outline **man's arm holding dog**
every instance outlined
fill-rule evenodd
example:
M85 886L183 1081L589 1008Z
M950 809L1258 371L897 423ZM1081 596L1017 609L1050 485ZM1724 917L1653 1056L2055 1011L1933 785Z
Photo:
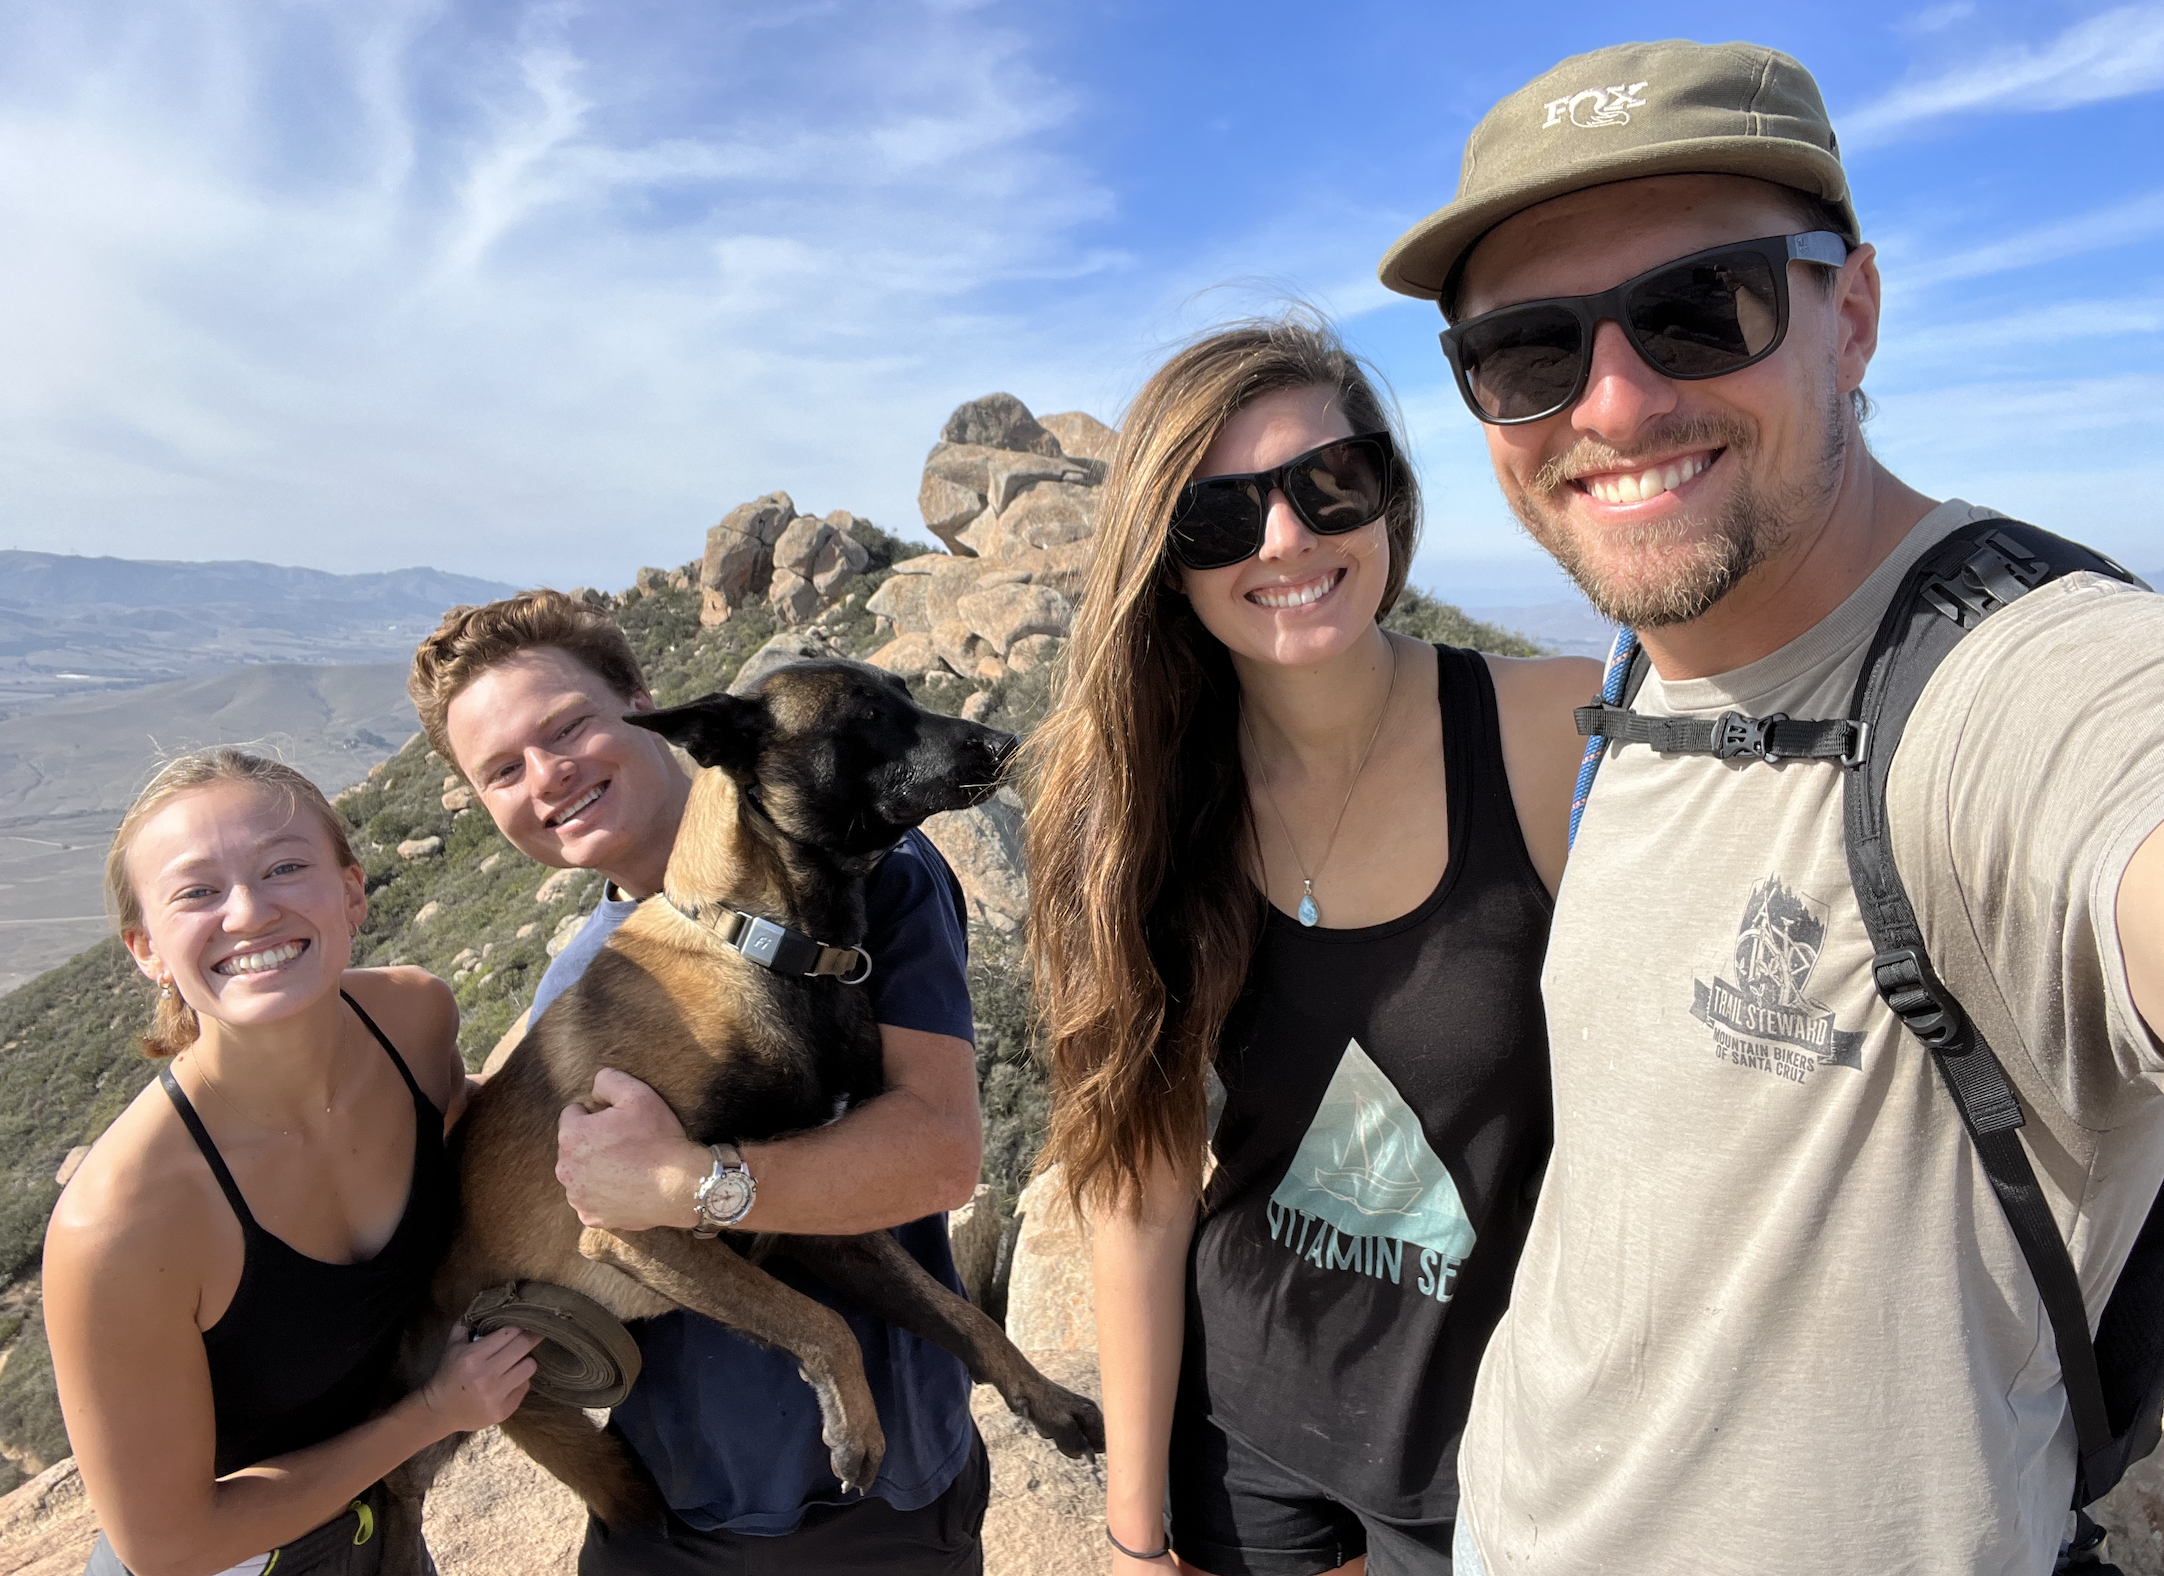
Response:
M982 1138L973 1047L953 1036L881 1024L886 1091L827 1126L778 1141L742 1145L745 1162L759 1186L755 1205L742 1224L745 1230L820 1235L850 1235L891 1227L967 1203L981 1172ZM605 1068L596 1077L593 1099L604 1108L591 1114L573 1105L560 1116L558 1176L583 1224L623 1231L698 1224L692 1193L713 1167L710 1151L689 1139L672 1111L646 1084L624 1073Z

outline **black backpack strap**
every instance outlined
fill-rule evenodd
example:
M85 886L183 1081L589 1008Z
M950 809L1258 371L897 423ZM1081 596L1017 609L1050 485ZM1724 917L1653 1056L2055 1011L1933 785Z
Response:
M2080 1450L2076 1502L2083 1505L2110 1487L2125 1463L2112 1464L2114 1436L2078 1276L2017 1131L2025 1122L2016 1093L1995 1053L1932 968L1914 910L1895 866L1886 823L1886 794L1894 752L1923 689L1949 650L1984 619L2046 581L2083 569L2130 581L2134 578L2103 556L2019 522L1991 518L1957 530L1927 553L1904 578L1869 648L1850 714L1866 731L1864 757L1846 780L1845 840L1852 880L1874 952L1873 976L1881 996L1933 1056L2031 1272L2052 1327Z
M1850 766L1860 763L1864 742L1860 723L1850 719L1816 720L1793 719L1782 713L1757 719L1730 710L1713 719L1673 716L1647 716L1620 706L1598 703L1574 710L1577 731L1583 736L1604 738L1615 742L1644 744L1661 753L1706 754L1722 758L1749 756L1770 762L1786 759L1837 760Z
M1712 755L1721 758L1750 757L1770 763L1784 759L1835 760L1851 767L1860 763L1867 743L1865 724L1853 719L1811 720L1791 718L1784 714L1753 718L1730 710L1715 718L1639 714L1630 707L1650 671L1650 662L1630 631L1622 632L1610 661L1610 677L1593 703L1573 710L1577 732L1591 741L1581 782L1580 804L1607 743L1642 743L1659 753Z

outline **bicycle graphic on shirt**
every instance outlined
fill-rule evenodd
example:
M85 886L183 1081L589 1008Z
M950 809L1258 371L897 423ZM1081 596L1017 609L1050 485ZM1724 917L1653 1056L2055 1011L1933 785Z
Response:
M1802 1083L1824 1065L1861 1069L1862 1032L1837 1028L1833 1012L1807 994L1827 934L1827 906L1771 876L1751 892L1733 947L1734 981L1720 976L1694 980L1691 1014L1712 1031L1714 1052L1721 1061Z
M1815 1007L1803 993L1818 962L1826 925L1801 896L1777 882L1767 882L1755 890L1738 937L1734 954L1740 983L1755 998L1768 1006Z

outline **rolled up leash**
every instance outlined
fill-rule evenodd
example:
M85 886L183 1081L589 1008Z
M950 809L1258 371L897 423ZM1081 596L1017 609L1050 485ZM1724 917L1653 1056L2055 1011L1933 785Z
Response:
M581 1408L609 1408L621 1404L642 1371L641 1351L623 1324L601 1304L571 1289L536 1281L518 1281L483 1290L470 1303L463 1318L474 1339L509 1326L543 1337L531 1354L537 1367L530 1388L544 1397Z

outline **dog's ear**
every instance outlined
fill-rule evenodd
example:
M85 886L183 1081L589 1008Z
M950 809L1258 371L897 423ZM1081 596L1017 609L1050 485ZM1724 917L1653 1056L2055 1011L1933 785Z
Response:
M683 749L702 767L717 767L740 779L751 776L772 728L771 720L763 699L716 692L671 708L625 713L624 721L654 732Z

